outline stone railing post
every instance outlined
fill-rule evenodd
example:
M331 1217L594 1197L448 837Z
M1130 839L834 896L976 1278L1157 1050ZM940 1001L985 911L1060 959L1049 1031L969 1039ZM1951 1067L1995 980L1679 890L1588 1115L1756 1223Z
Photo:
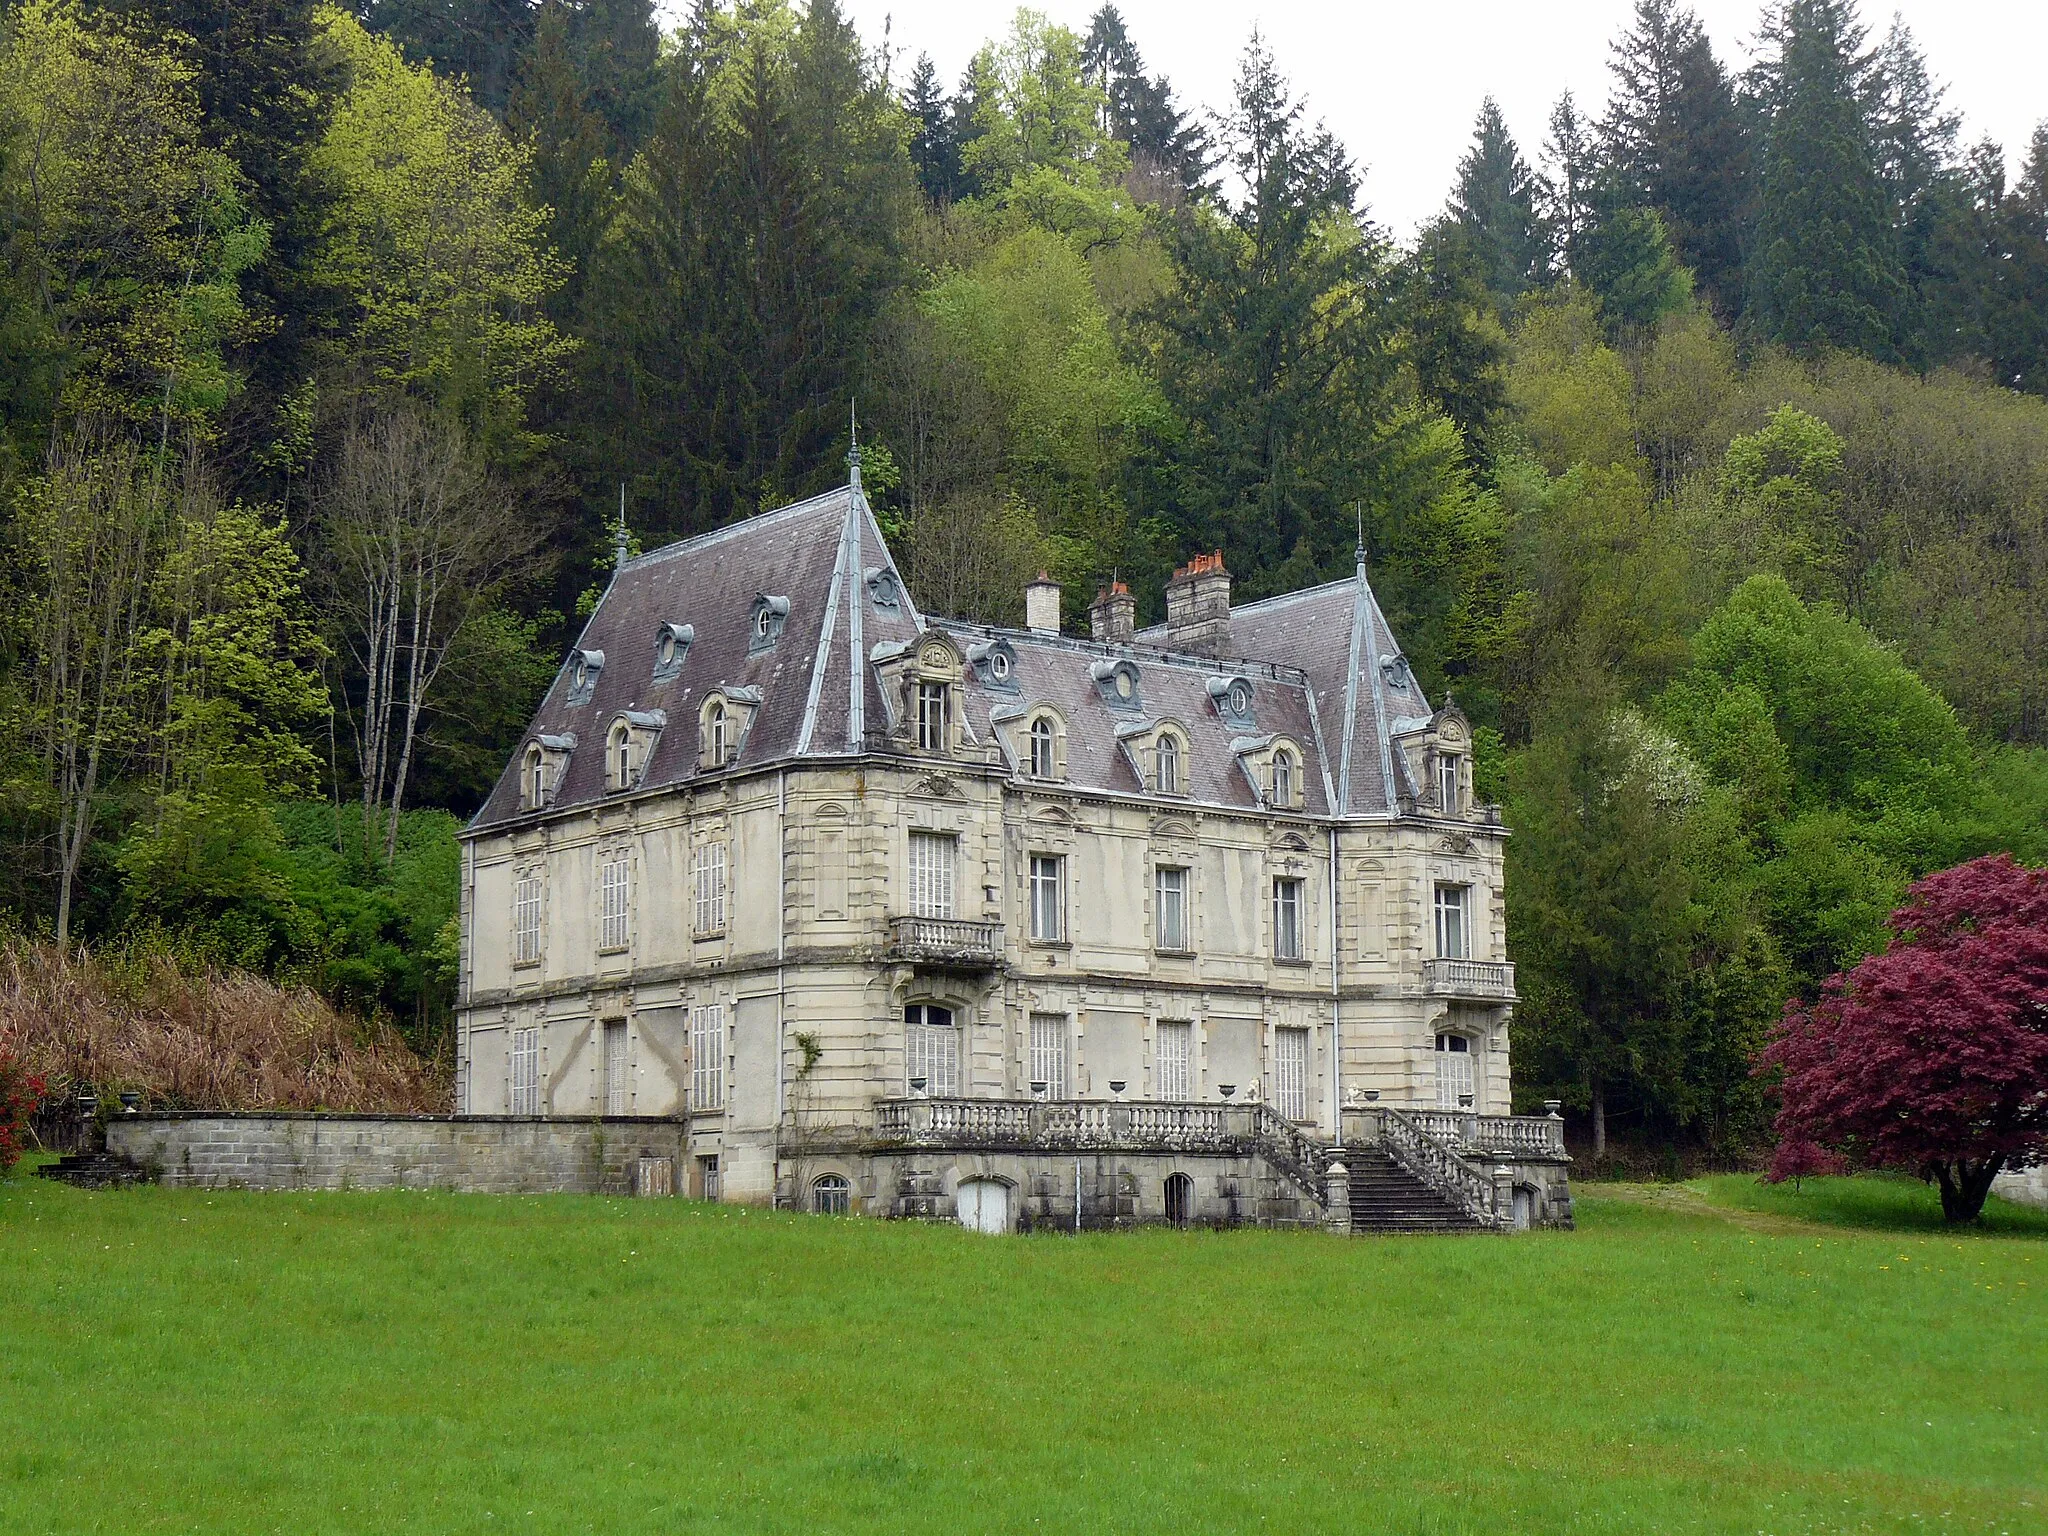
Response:
M1327 1230L1339 1235L1349 1235L1352 1230L1348 1167L1340 1158L1333 1158L1326 1169Z

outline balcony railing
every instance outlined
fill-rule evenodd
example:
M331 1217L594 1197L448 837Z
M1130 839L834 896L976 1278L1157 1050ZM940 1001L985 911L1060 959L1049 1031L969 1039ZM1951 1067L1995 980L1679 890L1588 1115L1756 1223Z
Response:
M890 919L890 955L915 962L983 969L1000 966L1003 954L1003 924L994 922L926 917L904 916Z
M1516 1000L1512 963L1449 959L1425 960L1424 969L1424 991L1431 996L1494 1002L1512 1002Z
M1505 1158L1562 1159L1565 1155L1561 1117L1486 1115L1468 1111L1410 1109L1398 1112L1421 1133L1464 1154ZM1374 1144L1382 1138L1382 1117L1395 1112L1381 1106L1353 1106L1343 1110L1344 1142Z

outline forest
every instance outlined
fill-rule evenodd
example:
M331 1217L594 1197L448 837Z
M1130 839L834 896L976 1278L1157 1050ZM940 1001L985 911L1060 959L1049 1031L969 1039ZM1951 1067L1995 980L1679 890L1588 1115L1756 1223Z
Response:
M1868 29L1852 0L1772 0L1750 60L1723 59L1678 0L1641 0L1612 48L1606 101L1558 100L1540 144L1519 145L1489 99L1437 218L1403 241L1373 220L1366 146L1338 143L1255 32L1244 43L1230 100L1203 110L1153 71L1112 4L1078 32L1024 9L950 82L925 57L860 37L833 0L702 0L666 32L645 0L10 0L0 12L0 583L0 920L13 942L304 987L432 1058L448 1051L460 824L491 785L603 579L618 517L647 548L836 484L858 406L864 481L925 608L1012 623L1039 568L1062 580L1072 620L1113 574L1152 612L1176 562L1219 548L1247 600L1348 574L1362 538L1380 598L1433 697L1453 696L1478 730L1480 794L1506 806L1518 1098L1561 1097L1596 1141L1738 1162L1762 1144L1769 1104L1751 1061L1785 1006L1884 943L1884 920L1914 878L1990 850L2048 859L2048 122L2025 144L1967 143L1935 71L1903 26Z

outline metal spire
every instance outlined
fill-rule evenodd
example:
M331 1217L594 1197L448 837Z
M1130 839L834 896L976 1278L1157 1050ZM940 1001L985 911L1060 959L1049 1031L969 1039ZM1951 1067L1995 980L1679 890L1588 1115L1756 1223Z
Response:
M847 458L850 474L850 486L858 492L862 487L861 464L858 441L857 404L850 400L849 408L851 444Z
M624 481L619 486L620 498L615 540L615 568L623 568L629 557L630 546L626 518L626 491Z

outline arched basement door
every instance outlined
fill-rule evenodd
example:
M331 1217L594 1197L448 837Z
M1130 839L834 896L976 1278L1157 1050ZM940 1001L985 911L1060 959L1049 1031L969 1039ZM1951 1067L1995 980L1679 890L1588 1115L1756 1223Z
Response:
M956 1191L956 1208L960 1223L969 1230L995 1235L1008 1233L1011 1229L1008 1186L995 1180L970 1180L961 1182Z

